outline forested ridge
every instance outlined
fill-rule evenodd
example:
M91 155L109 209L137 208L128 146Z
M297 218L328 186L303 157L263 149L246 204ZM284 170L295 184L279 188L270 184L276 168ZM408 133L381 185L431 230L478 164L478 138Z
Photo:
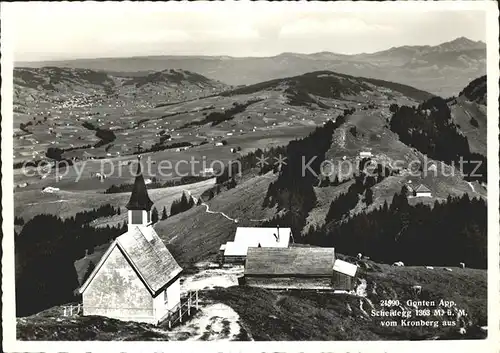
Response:
M75 298L73 292L79 286L78 277L73 263L87 254L93 252L96 246L108 243L126 230L126 224L115 227L94 228L88 224L98 217L104 217L119 214L120 210L115 208L108 204L90 211L79 212L73 217L62 219L54 215L40 214L25 223L20 233L15 235L16 285L16 305L17 315L22 316L37 312L53 305L71 301Z
M470 151L468 140L460 131L451 116L451 112L445 100L438 97L434 97L416 107L391 105L391 109L393 113L390 123L390 129L397 134L402 142L409 146L414 147L424 154L432 158L460 168L466 180L487 182L487 161L485 156ZM462 160L462 167L459 166Z

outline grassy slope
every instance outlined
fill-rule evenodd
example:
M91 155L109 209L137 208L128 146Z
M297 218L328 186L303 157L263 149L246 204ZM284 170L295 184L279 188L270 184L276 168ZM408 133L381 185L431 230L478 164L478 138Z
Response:
M224 289L219 289L206 293L212 298L231 306L240 316L243 327L249 332L255 340L367 340L390 339L402 340L409 339L459 338L456 333L457 329L451 329L441 326L437 328L391 327L382 327L377 319L365 314L360 308L360 301L368 315L372 309L368 300L346 295L298 291L280 292L254 288L231 287ZM394 268L384 265L380 265L381 272L373 272L361 276L367 279L369 293L368 297L376 309L380 309L380 299L399 299L401 303L409 299L417 299L410 288L416 284L422 285L423 296L427 296L431 300L455 300L459 309L465 309L472 327L468 329L466 338L476 338L483 337L477 326L486 325L486 271L453 268L454 272L447 272L442 269L428 270L416 267Z
M167 333L157 329L152 325L142 323L128 322L112 319L102 317L92 316L65 317L61 315L63 308L59 307L55 307L29 317L17 319L17 338L20 340L44 340L48 341L65 340L83 340L101 341L122 340L126 341L149 340L156 340L169 341Z
M109 203L113 206L122 208L122 214L110 222L110 224L115 224L119 221L123 222L126 218L126 212L125 205L130 197L130 193L123 193L107 194L85 191L81 192L75 191L62 191L55 193L43 193L37 189L32 191L20 192L14 194L15 204L15 214L27 220L38 214L44 213L57 215L61 217L66 217L71 216L78 212L91 209ZM180 197L183 190L188 190L195 196L200 194L215 183L213 178L202 182L180 186L149 190L148 192L157 209L161 212L164 205L169 210L172 202ZM101 220L95 223L101 223Z
M359 278L366 281L366 297L311 291L273 291L257 288L238 286L200 291L201 302L226 304L237 312L242 330L248 334L241 339L268 340L406 340L484 338L486 334L479 328L487 324L486 282L486 271L482 270L452 268L452 273L437 267L432 271L421 267L405 267L401 268L377 264L371 261L363 261L362 266L371 268L369 272L360 269L358 273ZM61 316L62 307L55 307L32 316L17 319L18 339L30 340L173 340L176 336L162 327L126 322L100 317L82 317L66 318ZM430 321L438 320L440 324L438 328L392 327L381 327L380 318L371 316L371 309L381 310L380 300L398 299L405 310L409 309L405 301L417 299L412 289L412 285L422 285L422 293L418 300L454 300L458 309L464 309L466 314L462 323L467 329L466 335L458 335L458 327L450 328L442 326L442 320L447 318L428 317Z
M477 103L466 100L464 96L456 98L457 104L451 105L452 116L456 124L460 125L460 129L468 139L471 152L474 152L486 155L487 151L487 130L486 107ZM474 127L470 122L472 116L478 123L479 127Z
M371 151L374 156L372 160L382 164L396 166L395 162L399 161L397 166L407 168L409 162L416 160L423 160L424 156L419 152L401 142L398 138L386 125L386 119L390 114L387 108L382 107L377 109L367 110L358 110L348 118L345 124L335 131L332 140L332 146L326 155L327 159L333 161L336 173L341 170L344 177L353 173L354 169L349 170L348 161L355 168L360 158L358 156L359 152L364 150ZM381 206L386 202L390 204L395 193L399 193L403 185L411 181L413 185L425 184L432 190L432 198L414 198L409 200L410 204L423 203L432 206L436 200L441 202L446 200L448 195L457 196L468 193L470 197L487 197L487 191L476 182L472 183L474 189L458 175L450 176L452 168L441 162L428 159L428 163L435 162L438 166L438 174L434 176L434 172L429 172L425 175L410 175L409 170L405 170L399 175L389 176L379 183L372 187L374 198L373 204L367 207L361 200L351 213L356 213L372 210ZM318 201L316 207L310 212L305 230L311 225L317 225L322 224L328 211L330 202L336 198L341 193L345 193L352 182L348 182L335 187L315 188ZM352 127L356 127L356 136L350 131ZM341 158L346 157L345 164Z
M210 211L223 213L233 219L238 219L238 223L228 219L219 213L207 213L204 205L196 206L189 210L159 222L154 226L156 231L165 243L176 259L184 267L188 267L200 260L216 255L221 244L231 240L234 236L237 226L257 226L260 222L256 221L274 216L275 209L263 209L261 206L269 184L276 178L271 173L264 176L258 176L241 183L235 188L218 195L208 202ZM107 248L107 244L95 249L94 253L76 261L75 266L80 279L82 278L90 261L97 263ZM157 208L163 202L169 201L168 208L173 199L177 199L182 192L183 187L175 187L175 194L170 194L168 198L164 197L160 202L153 191L162 189L157 189L148 191ZM122 211L122 215L99 220L99 225L112 224L125 221L126 213ZM208 184L196 189L184 187L190 191L195 198L208 188Z
M269 184L274 178L273 174L269 174L250 179L235 188L218 195L208 202L211 211L223 213L233 219L238 219L238 224L219 214L206 213L206 206L197 206L192 209L159 222L154 226L157 232L167 245L174 255L179 263L183 265L188 265L208 256L216 254L221 244L232 239L237 226L256 226L260 222L252 221L269 217L275 213L272 209L265 209L261 206Z

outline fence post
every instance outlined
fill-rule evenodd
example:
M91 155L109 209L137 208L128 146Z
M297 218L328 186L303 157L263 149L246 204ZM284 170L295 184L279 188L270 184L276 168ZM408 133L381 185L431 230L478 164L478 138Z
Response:
M71 303L70 308L70 316L73 316L73 306Z
M198 290L196 290L195 295L195 300L196 310L200 309L199 308L198 303Z
M64 312L63 311L63 316L67 316L67 307L65 306L63 306Z
M168 326L170 330L171 328L171 322L169 318L168 322Z
M190 316L191 304L191 294L189 294L188 299L188 304L187 302L188 310L188 316Z
M179 320L182 324L182 303L180 303L179 310Z

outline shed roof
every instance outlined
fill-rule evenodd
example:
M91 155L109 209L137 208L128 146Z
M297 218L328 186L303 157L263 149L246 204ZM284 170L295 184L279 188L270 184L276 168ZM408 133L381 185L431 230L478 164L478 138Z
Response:
M283 275L294 276L331 276L333 272L335 257L335 253L334 248L312 248L302 247L280 248L260 248L252 247L248 249L245 267L244 275L265 275L278 276Z
M238 227L235 236L234 241L226 243L226 246L224 256L246 256L249 247L259 247L259 243L261 247L270 247L287 248L289 244L291 232L291 228L284 228L270 227ZM279 235L279 239L275 238Z
M354 277L357 271L357 265L352 264L348 262L338 259L336 259L334 263L333 269L334 271Z
M154 298L160 291L183 270L178 264L156 232L151 226L145 227L136 226L132 228L127 232L118 237L111 245L101 259L97 266L84 284L80 287L79 292L83 293L107 259L114 247L118 247L122 252L132 267L141 279ZM149 233L150 241L146 240L145 232Z

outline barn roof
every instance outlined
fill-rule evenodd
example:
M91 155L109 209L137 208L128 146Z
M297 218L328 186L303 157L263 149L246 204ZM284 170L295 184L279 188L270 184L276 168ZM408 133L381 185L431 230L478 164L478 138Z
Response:
M302 247L280 248L258 248L252 247L248 249L246 260L244 275L269 275L274 276L284 275L307 276L331 276L333 272L335 257L334 248L314 248Z
M422 184L418 186L415 190L415 192L431 192L431 190L424 185Z
M279 228L279 231L277 227L238 227L235 236L234 241L226 243L226 246L224 256L246 256L249 247L256 247L260 245L262 247L273 247L286 248L289 244L291 232L291 228ZM279 240L277 238L279 232Z
M149 197L143 175L142 175L140 159L138 163L135 181L133 187L130 199L126 206L127 210L145 210L150 211L153 205L153 203Z
M111 245L101 259L97 266L84 284L80 287L79 292L83 293L107 259L113 249L118 246L134 270L154 297L183 270L178 264L165 245L153 228L149 227L133 227L127 232L118 237ZM147 240L145 232L147 232L150 240Z

